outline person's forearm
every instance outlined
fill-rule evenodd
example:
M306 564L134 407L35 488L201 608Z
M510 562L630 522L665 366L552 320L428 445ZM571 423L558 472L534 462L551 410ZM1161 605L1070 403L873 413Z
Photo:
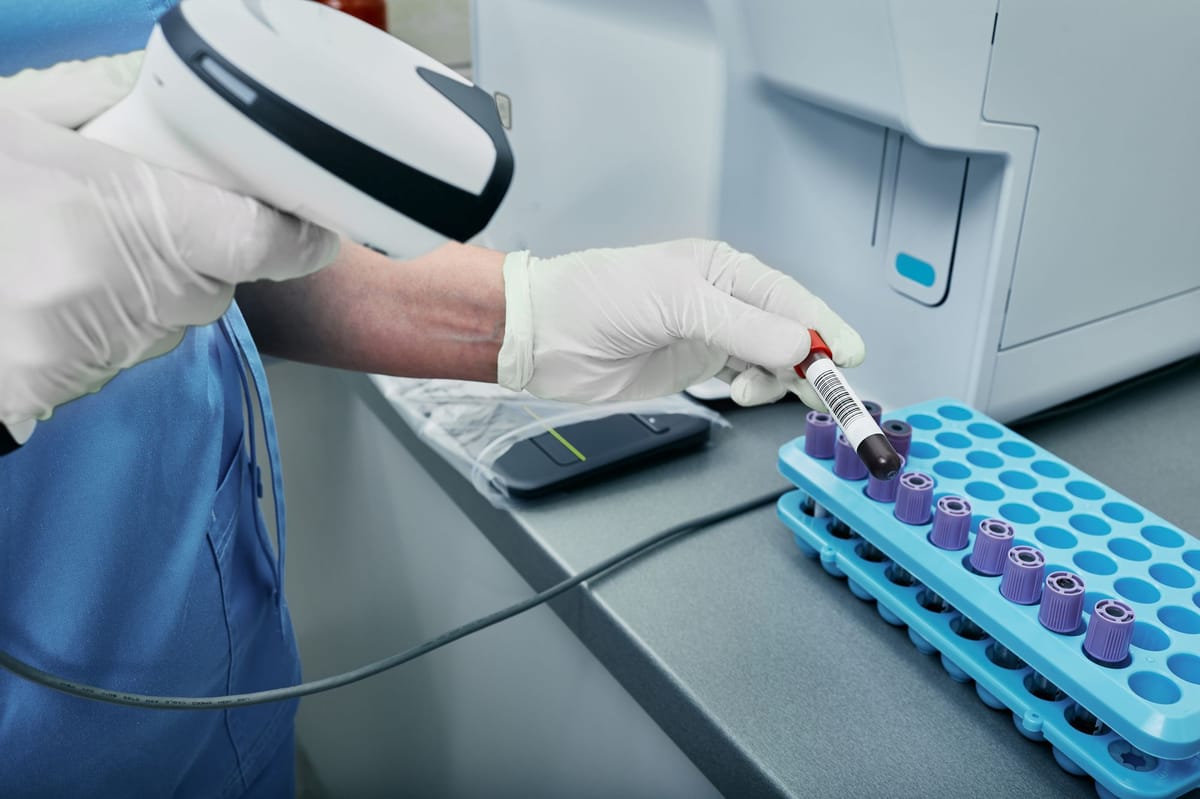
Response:
M347 241L336 263L309 277L280 283L261 282L240 286L236 297L260 349L270 355L305 362L374 373L433 378L451 378L495 382L497 374L497 356L504 338L505 303L501 253L465 245L449 244L423 257L399 263Z

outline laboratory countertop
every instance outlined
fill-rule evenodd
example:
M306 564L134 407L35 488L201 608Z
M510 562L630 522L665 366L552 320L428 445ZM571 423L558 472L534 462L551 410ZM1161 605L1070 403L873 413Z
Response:
M728 796L855 796L922 797L1095 796L1091 781L1070 776L1056 765L1049 747L1020 737L1008 713L990 710L977 699L973 687L951 681L935 658L918 653L903 630L884 624L871 603L862 602L799 551L771 505L687 537L556 601L555 611L721 792ZM509 511L495 509L446 463L420 442L369 380L363 377L360 388L366 402L534 588L542 588L681 520L716 511L787 484L776 472L777 447L802 431L803 408L796 403L725 412L734 428L713 447L638 472ZM1021 433L1193 534L1200 530L1195 453L1200 452L1200 369L1194 363L1128 391L1017 430Z

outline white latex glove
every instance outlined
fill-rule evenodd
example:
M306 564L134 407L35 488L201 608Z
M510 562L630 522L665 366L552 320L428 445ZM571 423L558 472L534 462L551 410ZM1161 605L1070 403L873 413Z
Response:
M823 336L839 366L850 367L860 364L866 353L860 336L818 298L789 277L720 242L690 239L639 247L589 250L547 259L534 258L526 252L509 254L505 259L506 333L498 361L499 384L549 399L583 402L654 397L676 392L715 375L731 383L732 398L743 406L774 402L791 389L813 408L824 407L809 384L797 377L792 367L809 354L811 327Z
M27 71L0 81L0 422L12 427L31 418L47 418L56 406L99 388L120 370L174 348L188 326L212 323L228 309L236 284L266 278L279 280L302 276L329 264L338 253L338 239L332 232L273 210L256 201L166 170L84 138L62 125L78 125L124 96L136 75L137 55L66 64L43 71Z

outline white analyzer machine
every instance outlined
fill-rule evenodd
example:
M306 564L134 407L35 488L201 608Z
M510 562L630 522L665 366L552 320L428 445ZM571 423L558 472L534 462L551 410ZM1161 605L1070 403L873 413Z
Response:
M487 233L487 243L506 249L534 246L545 253L687 236L722 238L798 278L848 318L868 341L868 362L851 377L859 393L895 406L950 394L1007 421L1200 351L1200 154L1195 139L1200 120L1200 4L1176 0L1146 4L1109 0L850 0L834 3L811 0L476 0L474 8L475 78L500 96L514 153L525 164Z

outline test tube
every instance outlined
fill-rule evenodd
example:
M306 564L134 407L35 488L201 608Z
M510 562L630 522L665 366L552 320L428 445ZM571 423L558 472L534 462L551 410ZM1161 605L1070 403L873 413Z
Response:
M912 429L910 423L897 419L889 419L882 423L881 428L885 436L899 455L906 458L910 451L912 439Z
M971 517L971 506L965 499L955 496L944 496L937 501L929 541L943 550L961 550L967 546Z
M1038 619L1042 626L1056 633L1065 634L1074 633L1081 626L1085 586L1083 579L1077 575L1064 571L1056 571L1047 576L1043 590Z
M1126 604L1117 600L1105 599L1096 603L1092 612L1083 646L1085 653L1094 661L1103 665L1116 666L1124 662L1129 655L1129 648L1132 637L1135 617L1134 611Z
M932 478L920 472L906 472L900 476L894 511L896 518L908 524L917 525L925 524L929 521L934 482Z
M834 451L834 473L843 479L852 480L860 480L868 477L868 469L852 447L849 441L843 433L837 433Z
M978 573L989 576L995 576L1002 573L1007 554L1013 543L1014 531L1012 525L1001 519L989 518L980 522L973 549L969 561L971 567Z
M1017 604L1028 605L1036 604L1040 599L1045 565L1044 555L1034 547L1026 546L1016 546L1009 549L1001 578L1000 592L1005 598Z
M828 459L834 457L834 447L837 434L837 428L834 420L829 414L813 410L807 413L806 420L804 442L804 450L809 456L820 459Z
M815 330L810 330L810 354L793 369L802 378L808 380L840 426L850 445L871 474L882 480L889 480L900 472L902 461L869 412L848 384L840 371L833 362L831 350Z

